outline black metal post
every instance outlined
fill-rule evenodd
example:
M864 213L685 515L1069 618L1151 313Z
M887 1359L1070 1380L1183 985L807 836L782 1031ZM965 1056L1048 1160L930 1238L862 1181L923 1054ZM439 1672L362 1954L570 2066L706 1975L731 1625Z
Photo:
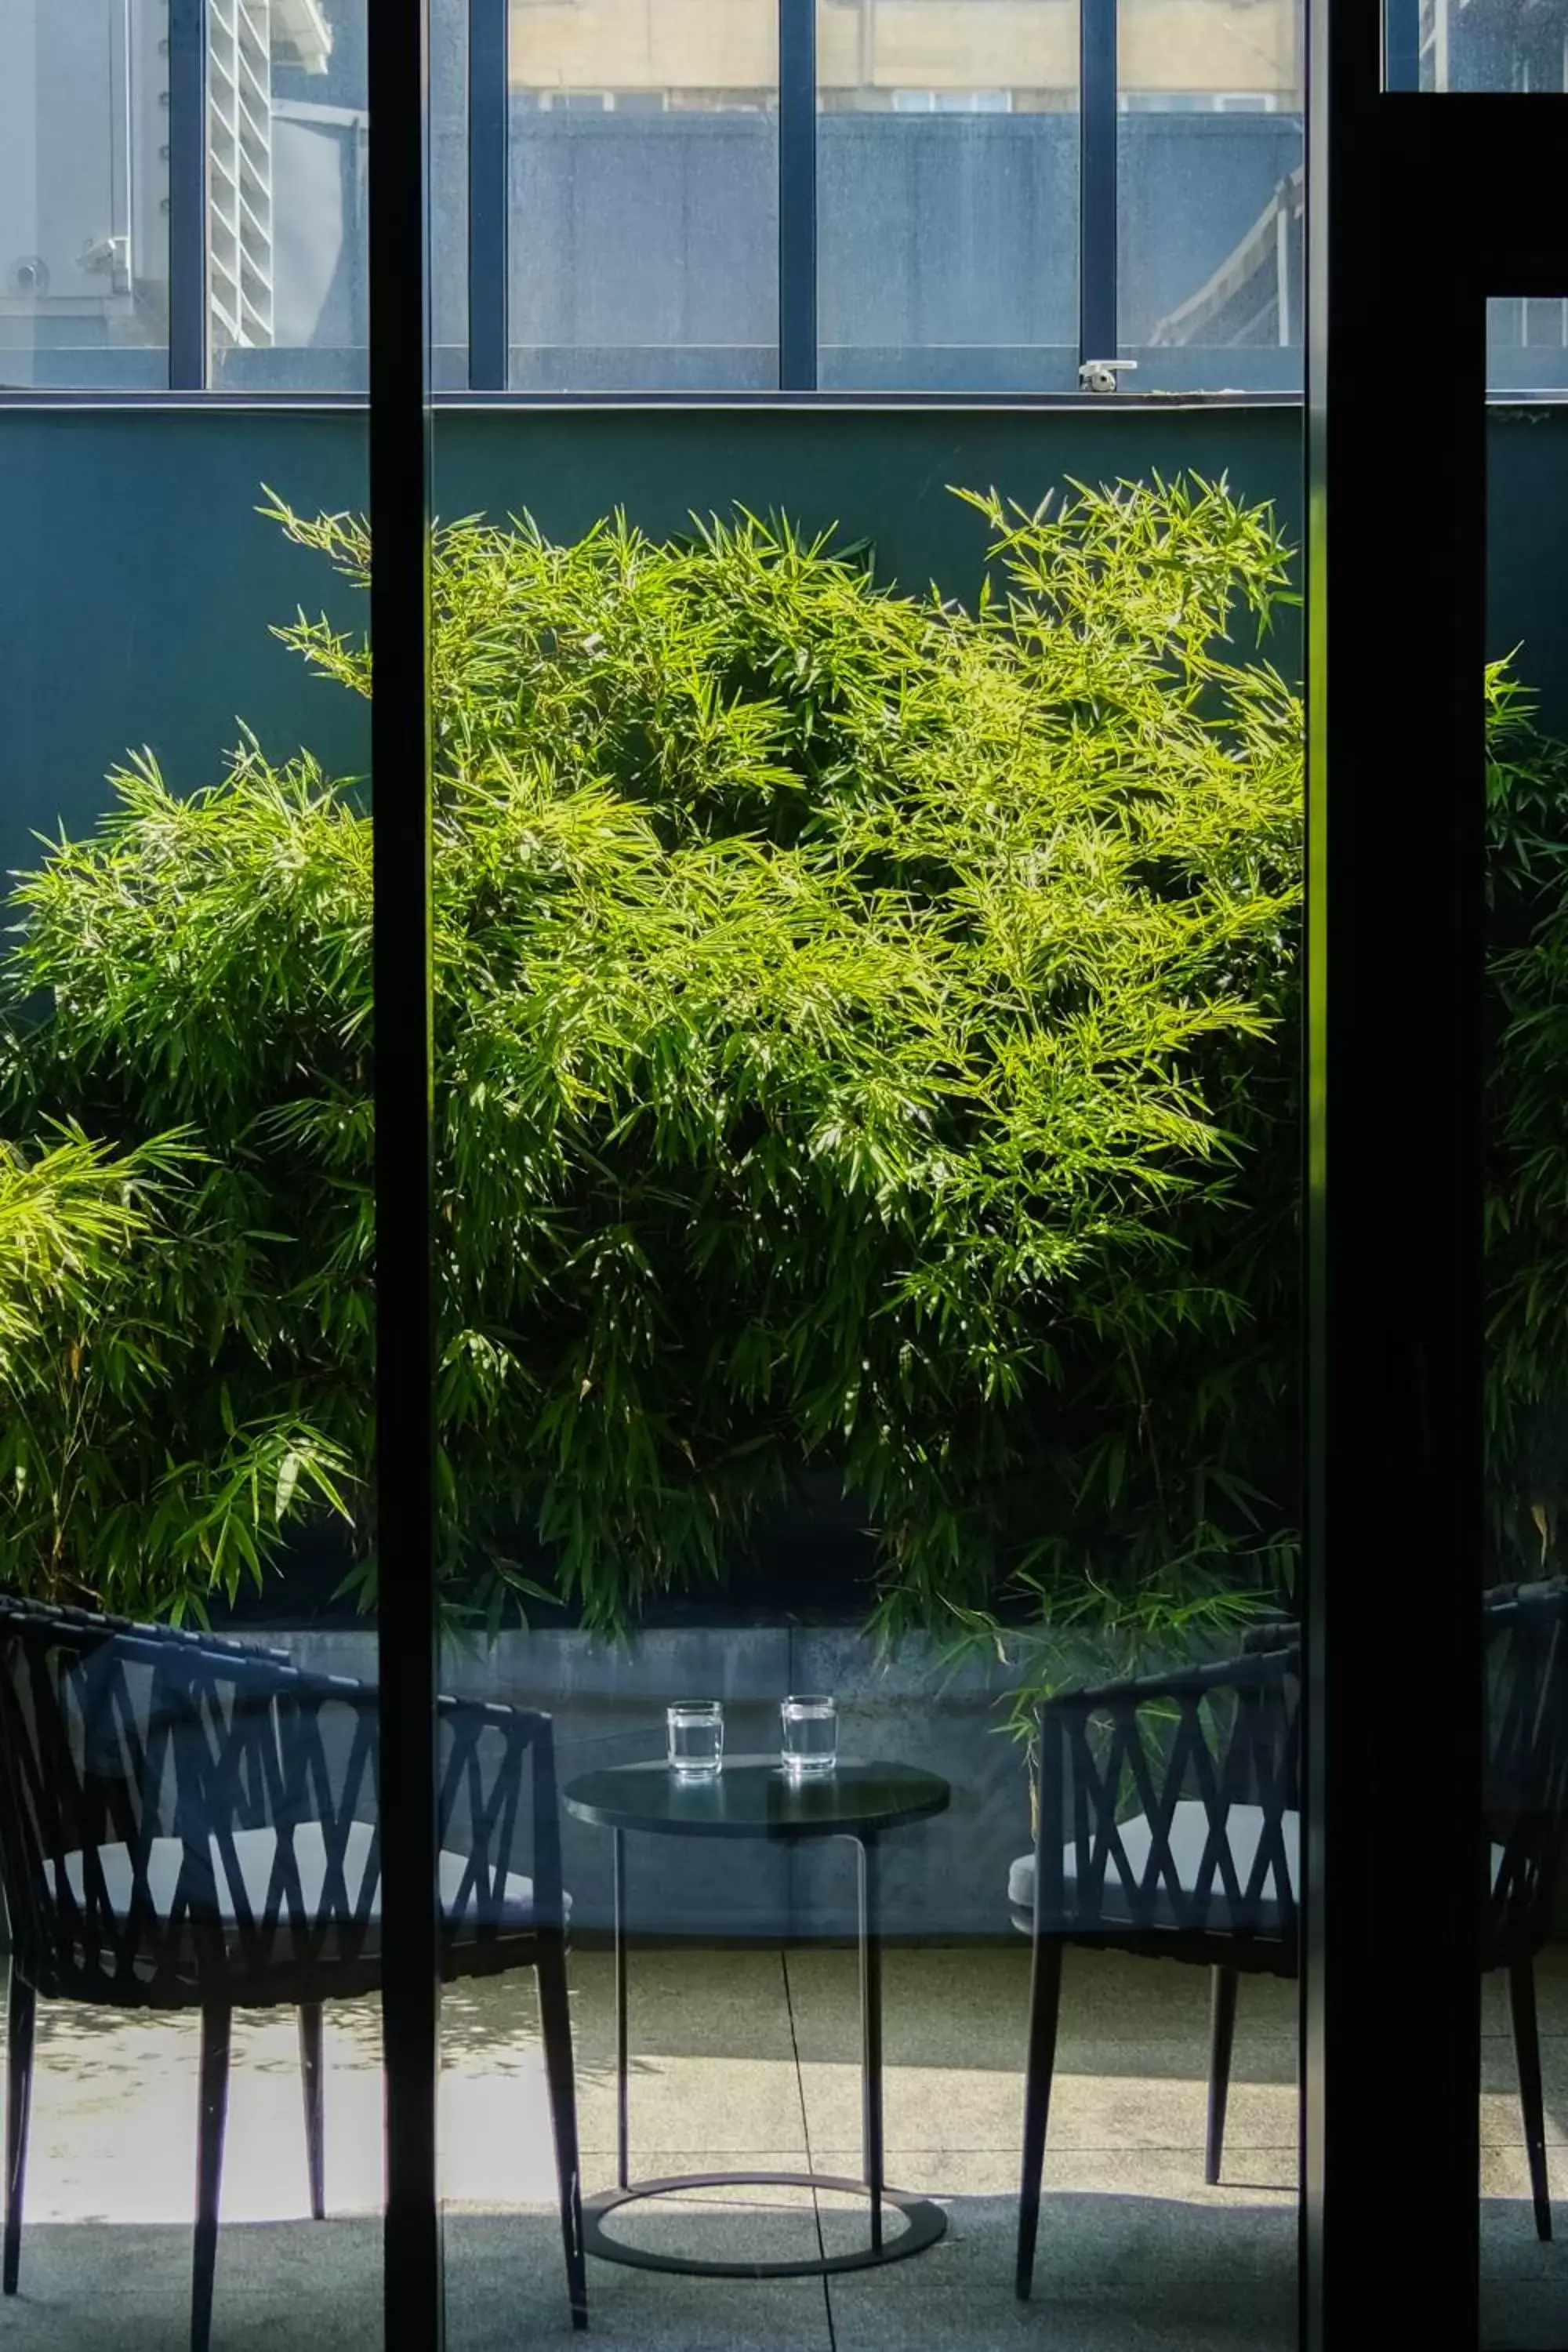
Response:
M883 2232L882 2193L885 2183L882 2082L881 1930L879 1879L879 1848L875 1833L866 1832L858 1838L859 1953L862 2039L863 2162L870 2200L871 2250L880 2251Z
M1079 362L1114 358L1119 351L1118 103L1118 0L1080 0L1079 132Z
M386 2163L384 2269L386 2340L439 2352L445 2336L437 2126L440 1979L437 1865L434 1358L432 1110L429 284L427 220L428 35L426 0L379 0L369 20L369 98L374 143L369 194L370 499L374 556L370 606L374 677L372 719L374 895L377 1508Z
M206 153L207 0L169 0L167 114L168 187L169 385L172 390L202 390L207 383L207 207Z
M509 240L510 220L509 148L509 0L468 0L468 384L473 390L505 390L509 369Z
M628 2017L627 1976L624 1906L626 1887L624 1832L617 1828L613 1834L613 1893L617 2113L617 2183L622 2189L629 2187Z
M21 2229L28 2142L35 2050L36 1993L18 1973L13 1951L9 1974L6 2028L5 2135L3 2260L0 2263L0 2291L9 2297L17 2291Z
M816 0L778 0L779 111L779 378L782 390L814 390L817 383L817 241Z
M1486 533L1486 297L1568 289L1568 239L1557 191L1568 125L1563 100L1388 93L1380 12L1359 0L1311 0L1309 93L1308 1032L1308 1539L1303 1896L1301 2343L1310 2352L1358 2336L1476 2345L1479 2335L1479 1945L1487 1866L1482 1835L1483 1249ZM1387 372L1417 348L1442 353L1390 436ZM1370 709L1363 672L1372 649L1403 689ZM1411 1715L1431 1696L1442 1706L1443 1738L1411 1745Z

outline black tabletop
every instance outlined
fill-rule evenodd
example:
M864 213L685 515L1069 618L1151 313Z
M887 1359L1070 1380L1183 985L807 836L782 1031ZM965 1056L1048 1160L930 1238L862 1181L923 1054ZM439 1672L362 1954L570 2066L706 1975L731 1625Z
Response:
M706 1777L678 1778L662 1759L604 1769L577 1778L563 1790L564 1807L575 1817L608 1828L687 1835L784 1840L873 1832L895 1828L942 1812L950 1802L950 1786L942 1777L910 1765L840 1759L833 1772L798 1780L787 1778L776 1758L739 1756L726 1759L721 1773Z

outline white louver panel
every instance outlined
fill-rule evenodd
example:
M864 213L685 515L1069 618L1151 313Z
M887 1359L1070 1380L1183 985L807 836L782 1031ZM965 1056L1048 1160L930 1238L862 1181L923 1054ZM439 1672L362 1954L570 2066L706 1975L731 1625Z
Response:
M212 348L270 346L273 335L273 256L271 77L272 0L209 0L208 112L208 289Z
M272 53L277 63L316 75L327 70L333 39L319 0L272 0L271 12Z

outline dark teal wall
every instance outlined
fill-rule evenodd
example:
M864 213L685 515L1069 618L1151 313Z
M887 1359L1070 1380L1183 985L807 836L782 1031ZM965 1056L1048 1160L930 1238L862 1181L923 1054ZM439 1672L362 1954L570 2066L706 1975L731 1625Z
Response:
M877 541L879 570L918 588L934 576L948 593L962 593L975 584L985 535L983 520L949 494L949 485L990 488L1035 503L1047 488L1071 477L1091 482L1185 468L1215 478L1225 472L1246 496L1276 500L1292 539L1298 535L1300 501L1300 417L1289 411L1155 411L1130 421L1124 412L1086 417L1081 412L729 411L471 413L442 419L437 438L437 501L442 513L527 508L552 536L574 536L617 503L649 532L679 531L691 514L741 503L761 511L780 507L812 527L837 522L850 535Z
M1554 408L1489 411L1488 447L1489 536L1489 653L1497 656L1518 650L1518 672L1540 690L1543 719L1553 730L1568 736L1568 409Z
M7 869L32 859L32 832L82 828L106 800L103 774L132 747L149 746L182 791L212 781L243 717L273 751L307 740L331 766L353 772L366 764L366 708L336 688L310 679L268 630L305 604L331 604L349 623L357 599L255 512L265 481L308 509L363 507L366 492L364 425L353 417L85 412L17 413L0 419L0 512L5 519L5 561L0 568L0 644L4 644L5 690L0 718L0 859Z
M242 717L275 752L305 741L335 771L360 772L367 761L365 706L309 675L267 632L302 603L352 627L363 623L363 600L254 512L266 482L304 510L363 507L366 428L351 414L58 412L9 414L0 428L0 497L8 555L0 576L5 692L0 706L0 862L26 863L32 829L82 828L104 802L103 773L130 746L149 743L182 790L212 779ZM1106 412L585 411L447 412L437 423L437 500L443 515L530 510L551 535L574 535L616 504L654 533L680 530L689 514L739 503L876 539L881 572L963 596L973 592L984 535L981 520L948 495L948 484L991 487L1032 502L1051 484L1190 470L1228 478L1240 496L1274 499L1289 539L1300 540L1300 416L1290 410L1149 409ZM1523 668L1546 688L1549 715L1568 728L1568 662L1558 621L1568 588L1568 414L1496 413L1491 430L1494 499L1493 640L1499 651L1524 639ZM1418 593L1392 562L1389 593ZM1276 648L1281 666L1295 665L1293 633ZM1390 467L1397 466L1397 420L1390 420ZM1369 530L1369 562L1388 560Z

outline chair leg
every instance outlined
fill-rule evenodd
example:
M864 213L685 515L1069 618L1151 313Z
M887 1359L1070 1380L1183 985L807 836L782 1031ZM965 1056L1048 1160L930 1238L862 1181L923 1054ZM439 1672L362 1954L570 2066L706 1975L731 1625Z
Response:
M573 2327L584 2330L588 2321L585 2255L573 2051L563 1936L547 1931L542 1936L536 1969L542 2025L558 2175L561 2217Z
M1239 1976L1237 1969L1217 1964L1211 1971L1211 2036L1205 2182L1215 2186L1220 2178Z
M36 1998L33 1988L23 1981L13 1964L9 1983L7 2033L8 2061L5 2125L5 2187L3 2285L6 2296L16 2293L33 2075Z
M1062 1948L1059 1939L1035 1938L1026 2083L1022 2171L1015 2293L1020 2300L1027 2300L1031 2291L1040 2203L1040 2191L1058 2021Z
M191 2330L191 2352L207 2352L210 2335L225 2126L226 2116L232 2013L226 2007L212 2006L202 2009L196 2217L195 2238Z
M1532 1962L1527 1958L1510 1965L1510 2010L1521 2109L1537 2234L1543 2242L1552 2238L1552 2215L1547 2175L1542 2088Z
M304 2105L310 2210L313 2220L324 2219L324 2148L321 2003L300 2004L298 2014L299 2040Z

